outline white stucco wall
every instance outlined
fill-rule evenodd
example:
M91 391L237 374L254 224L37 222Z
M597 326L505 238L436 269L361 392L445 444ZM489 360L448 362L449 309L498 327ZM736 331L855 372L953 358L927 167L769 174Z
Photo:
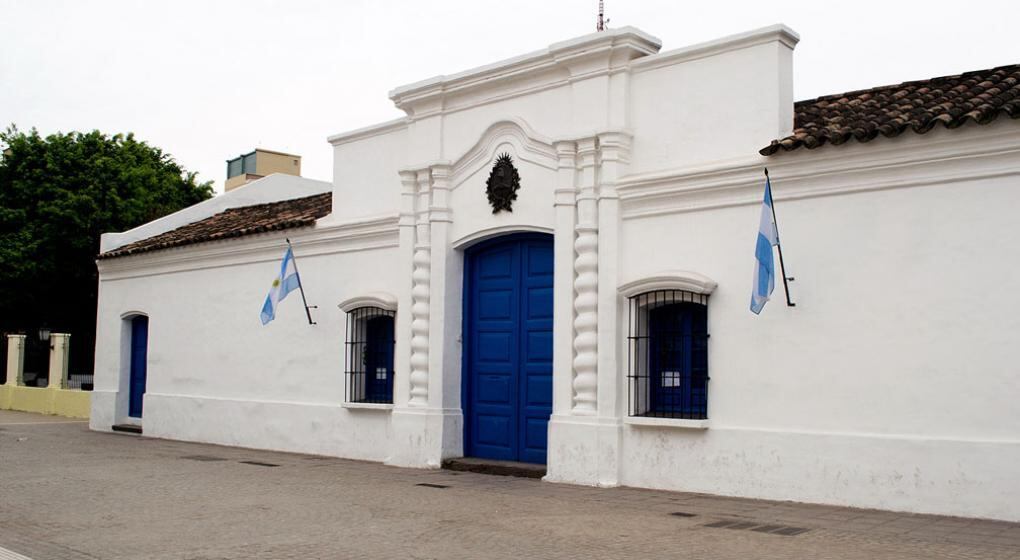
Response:
M330 138L333 148L334 162L333 185L334 196L331 216L325 221L339 223L347 220L395 213L399 207L400 181L396 170L405 166L407 135L405 119L398 119L390 122Z
M1014 121L761 157L756 150L789 131L792 120L792 51L798 36L781 25L659 54L657 39L630 28L582 37L499 63L398 88L390 96L407 117L330 137L335 159L333 212L313 228L290 232L318 325L307 325L296 293L267 328L258 324L258 311L283 249L281 233L102 261L93 429L127 420L122 315L140 311L150 316L149 384L143 423L146 435L326 454L425 468L462 453L461 353L462 250L480 239L516 231L543 231L555 234L554 388L547 481L603 485L624 485L945 514L1020 520L1020 420L1014 402L1020 390L1009 343L1020 338L1020 266L1016 266L1011 224L1020 201L1020 124ZM640 423L627 416L626 301L618 287L677 269L711 281L709 420L693 430L691 422ZM395 390L392 411L343 408L343 300L381 290L398 300ZM780 230L797 308L785 307L780 285L761 317L747 311L765 164L771 169ZM513 156L522 180L513 212L493 215L484 193L493 158L504 151ZM593 300L598 311L580 317Z
M375 228L374 240L321 239L331 234L300 230L102 261L95 386L91 428L108 431L114 423L132 421L126 417L126 360L121 317L141 312L149 317L147 388L144 400L145 435L214 443L313 453L381 461L386 458L389 423L388 411L345 409L345 315L337 306L341 301L363 294L396 291L397 277L378 273L395 262L395 220ZM291 293L281 304L275 320L263 327L258 314L285 249L284 234L290 233L306 292L316 325L308 325L299 292ZM161 268L171 254L179 262Z
M798 279L790 286L797 307L786 307L781 283L760 317L748 312L753 245L761 203L738 202L690 211L664 209L657 215L624 219L620 275L637 278L665 269L695 270L719 282L709 301L710 355L709 430L624 426L621 484L934 513L1020 519L1017 466L1020 462L1020 420L1015 403L1020 381L1013 366L1013 343L1020 335L1019 269L1011 258L1015 208L1020 203L1015 174L1001 178L990 164L970 180L926 182L933 163L919 163L866 176L848 171L836 177L817 174L817 155L806 151L774 159L773 188L788 274ZM878 150L911 158L943 141L963 142L1005 131L1020 148L1020 130L1013 122L994 129L943 132L863 146L828 147L816 154L848 157L848 163ZM783 176L798 177L789 187L809 189L818 195L795 199ZM839 192L843 184L857 192Z
M792 130L792 58L795 35L781 34L781 41L754 39L740 49L729 43L725 49L712 49L711 45L691 47L644 58L635 62L631 84L630 125L634 134L633 156L629 172L638 173L746 157L775 139L785 136Z

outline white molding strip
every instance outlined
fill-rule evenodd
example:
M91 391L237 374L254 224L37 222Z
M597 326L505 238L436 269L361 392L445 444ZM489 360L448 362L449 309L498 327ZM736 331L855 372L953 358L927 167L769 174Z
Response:
M792 200L880 190L926 186L1006 176L1020 175L1020 125L1013 120L999 124L970 126L965 129L932 131L923 136L910 134L892 139L879 139L873 143L828 147L770 158L758 157L712 163L704 166L625 176L616 183L622 204L622 219L629 219L759 203L764 184L763 167L770 168L776 200Z
M665 271L627 282L618 287L619 294L628 298L645 293L660 290L681 290L701 294L711 294L717 286L716 282L706 276L695 272L685 271Z
M406 129L410 120L405 116L388 121L332 135L327 138L327 142L335 147L344 144L390 133L399 130Z
M514 233L534 232L538 233L555 234L552 228L527 224L510 224L483 229L470 233L454 241L451 245L452 249L463 250L475 244L497 236Z
M673 65L718 55L759 45L778 42L793 50L801 38L797 33L782 23L769 26L697 44L662 52L657 54L636 59L630 63L631 70L636 73L666 66Z
M599 33L593 33L551 45L547 48L450 75L443 75L397 87L389 93L390 99L399 107L415 104L436 97L486 87L495 82L500 82L549 69L564 61L611 48L628 48L640 54L646 55L656 53L662 45L660 40L633 27L622 27Z
M342 302L337 306L347 314L357 309L364 307L374 307L389 311L397 311L397 298L391 294L383 292L373 292L350 298Z
M710 421L706 419L700 420L666 418L626 416L623 420L623 424L638 427L658 427L703 430L707 430L710 426Z
M452 165L451 178L451 188L455 189L468 177L485 167L491 165L491 158L499 145L504 144L511 144L518 158L553 171L557 169L558 159L551 140L538 134L522 119L509 119L496 122L488 127L474 144Z
M348 402L344 402L340 404L340 408L348 409L354 411L359 410L381 412L389 412L393 410L394 405L389 403L370 403Z

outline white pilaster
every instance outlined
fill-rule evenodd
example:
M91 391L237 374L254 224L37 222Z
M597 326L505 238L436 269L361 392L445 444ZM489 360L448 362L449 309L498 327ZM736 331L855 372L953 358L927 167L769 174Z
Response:
M555 216L554 245L554 334L553 361L553 401L552 412L553 416L570 414L573 404L574 309L573 304L575 274L574 269L575 251L574 253L577 167L576 159L577 143L564 141L555 143L558 161L557 182L554 194Z
M599 420L597 429L597 481L600 486L614 486L619 484L622 441L622 418L627 413L625 399L627 393L625 371L626 341L621 333L622 317L618 291L619 275L620 203L616 188L616 180L625 173L630 154L631 136L625 132L607 132L599 135L599 163L598 220L599 226L598 267L598 391L597 395Z
M619 484L622 438L623 385L625 381L619 361L624 342L620 340L618 295L616 289L618 278L619 201L616 191L616 181L624 172L629 159L630 135L624 132L605 132L594 138L579 141L577 150L578 190L576 206L575 277L572 289L574 316L572 400L569 407L555 408L556 396L554 392L554 410L550 423L549 465L546 480L596 486L615 486Z
M399 172L402 186L399 225L399 272L404 284L397 294L398 306L396 317L394 404L397 408L407 406L409 399L410 377L411 335L412 281L416 218L416 207L417 173L411 169Z
M576 141L574 184L576 188L576 205L571 214L574 219L571 251L573 282L570 291L564 290L572 308L572 376L569 401L565 399L563 408L555 408L549 424L548 466L545 480L597 486L617 484L615 475L604 481L600 474L600 426L598 392L600 350L598 346L599 276L598 165L597 138L589 137ZM570 219L557 215L564 225L568 225ZM563 203L570 196L564 192ZM563 297L559 291L556 297Z
M428 296L427 285L429 277L427 202L423 203L422 183L424 178L426 198L428 190L428 170L405 170L400 173L402 185L402 207L400 219L400 240L401 264L409 281L398 297L397 332L397 352L404 367L399 366L395 380L394 408L391 418L392 439L390 453L385 463L399 466L418 467L425 466L422 451L423 441L427 435L424 412L427 395L428 369ZM423 287L425 300L420 297Z
M438 431L438 435L429 439L434 445L424 451L429 463L463 455L463 423L460 398L461 380L461 348L459 344L462 300L458 281L462 276L460 259L452 248L450 233L453 217L450 205L450 165L444 163L431 166L431 203L429 209L430 239L430 280L428 414L433 417L428 420L430 429Z
M392 414L393 441L387 464L423 468L439 468L443 458L462 455L462 420L459 405L459 355L452 351L450 341L459 331L453 332L446 293L450 288L450 267L457 267L449 252L449 228L452 217L449 207L449 165L437 165L405 174L405 193L412 185L414 196L408 196L404 206L411 208L411 214L402 221L409 233L402 233L402 244L406 236L413 247L409 254L411 262L410 308L407 399L396 406Z

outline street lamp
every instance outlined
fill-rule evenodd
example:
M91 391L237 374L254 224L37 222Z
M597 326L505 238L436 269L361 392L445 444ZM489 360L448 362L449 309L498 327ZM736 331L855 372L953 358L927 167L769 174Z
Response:
M44 326L39 329L38 334L39 340L42 342L48 342L50 339L51 332L50 328Z

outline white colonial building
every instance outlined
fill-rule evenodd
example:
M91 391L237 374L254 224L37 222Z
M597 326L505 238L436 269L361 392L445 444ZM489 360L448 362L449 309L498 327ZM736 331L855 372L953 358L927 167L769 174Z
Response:
M134 230L102 238L93 430L139 425L148 436L328 455L435 469L447 459L465 456L547 464L546 481L605 486L621 485L1020 521L1020 232L1020 67L1013 66L793 103L794 31L776 26L662 53L658 39L630 27L593 34L490 65L397 88L389 95L405 117L328 138L335 153L333 184L276 174ZM765 167L769 168L794 307L787 306L781 285L759 317L748 310ZM275 320L263 327L258 314L290 238L314 321L311 326L297 292L282 301Z

